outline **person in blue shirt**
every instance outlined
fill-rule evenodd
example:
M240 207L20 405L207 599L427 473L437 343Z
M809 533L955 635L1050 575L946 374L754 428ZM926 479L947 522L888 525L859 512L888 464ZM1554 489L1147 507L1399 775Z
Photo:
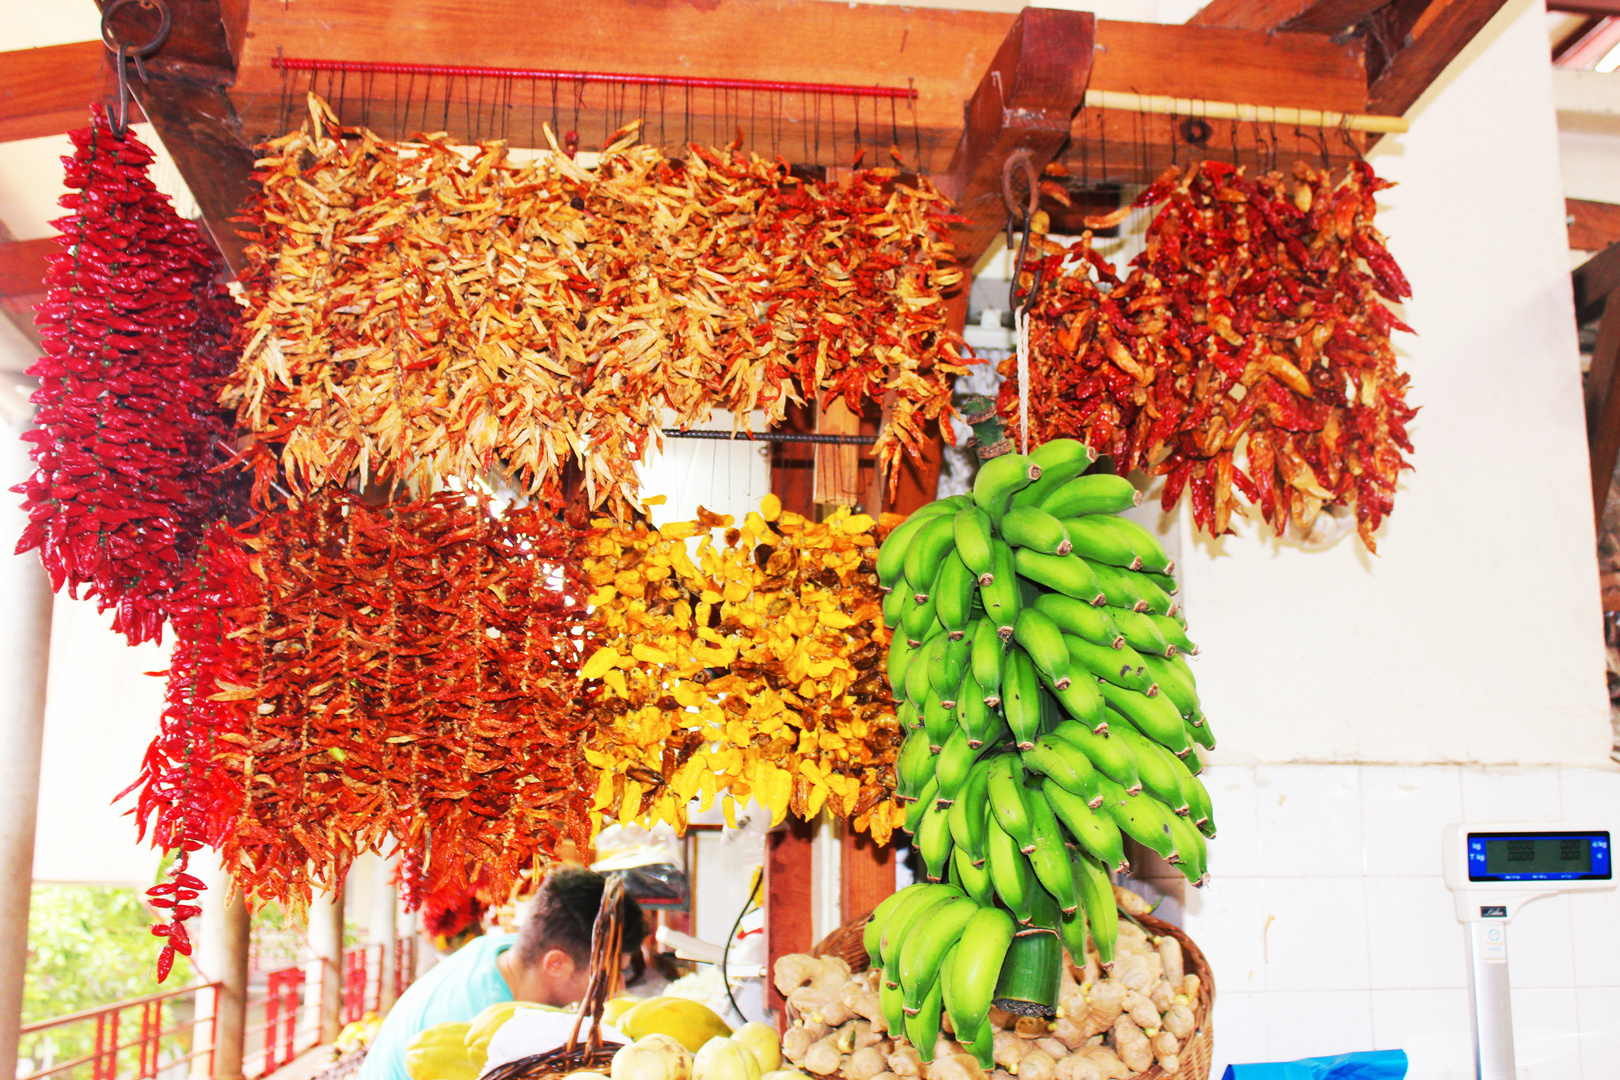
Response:
M592 926L600 905L605 880L600 874L578 867L556 867L547 874L519 931L478 936L433 967L402 994L384 1020L362 1064L359 1080L410 1080L404 1063L407 1044L422 1030L444 1022L469 1022L490 1005L513 1000L561 1007L581 1000L588 981ZM626 896L622 913L625 954L637 953L645 932L644 917L635 901Z

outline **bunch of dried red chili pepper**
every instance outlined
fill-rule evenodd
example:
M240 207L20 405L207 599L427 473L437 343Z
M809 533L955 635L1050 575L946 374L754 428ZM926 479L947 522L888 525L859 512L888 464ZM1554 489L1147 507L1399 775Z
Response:
M36 310L46 355L28 370L38 380L36 427L25 435L38 470L14 490L24 495L30 522L16 547L19 553L38 547L54 588L95 596L102 610L114 608L114 627L133 643L160 640L171 595L179 588L221 486L210 470L227 455L227 426L216 402L223 377L235 363L228 344L238 310L220 282L218 256L198 226L179 217L146 175L154 155L131 134L115 135L99 107L90 127L70 133L76 152L65 160L67 194L60 201L74 213L55 222L65 252L50 257L46 298Z
M1405 429L1417 410L1404 402L1408 379L1397 367L1389 333L1406 328L1382 301L1398 302L1411 292L1373 223L1376 192L1388 186L1359 161L1336 186L1326 172L1296 164L1292 189L1277 172L1250 179L1226 163L1203 162L1183 176L1172 168L1137 200L1137 205L1163 207L1148 229L1146 248L1123 281L1092 248L1088 233L1070 250L1043 239L1037 267L1045 274L1031 313L1030 441L1072 436L1111 456L1121 475L1137 468L1166 478L1162 502L1167 510L1189 491L1196 522L1216 535L1226 532L1240 493L1280 534L1291 521L1306 529L1324 505L1353 505L1362 542L1375 551L1374 532L1392 508L1396 482L1412 448ZM1016 426L1018 386L1012 378L1001 389L1001 413Z
M161 842L214 843L235 883L255 899L299 908L315 890L337 886L357 853L383 848L391 835L421 872L421 891L467 891L479 881L502 896L517 874L547 856L564 836L588 842L589 770L577 754L583 715L576 707L580 587L567 557L575 533L538 505L493 515L488 502L448 491L421 501L375 507L348 493L321 490L302 502L260 514L198 563L217 617L182 620L163 734L149 757L139 804ZM210 771L177 776L203 755Z
M323 102L311 97L311 124L262 148L254 213L260 228L243 281L249 312L245 352L225 395L243 427L273 446L295 492L379 474L421 492L444 478L471 480L494 468L524 492L555 495L565 465L577 462L590 504L638 502L637 462L673 410L675 425L688 426L726 408L743 424L754 409L779 422L791 400L844 398L855 408L893 388L896 402L875 452L890 474L903 452L917 452L924 424L950 412L949 376L963 370L940 293L961 278L950 255L948 202L925 180L904 184L894 169L861 170L836 186L792 177L784 162L694 147L686 161L671 159L628 134L608 147L594 172L553 150L520 165L499 142L466 150L440 135L403 145L336 124Z

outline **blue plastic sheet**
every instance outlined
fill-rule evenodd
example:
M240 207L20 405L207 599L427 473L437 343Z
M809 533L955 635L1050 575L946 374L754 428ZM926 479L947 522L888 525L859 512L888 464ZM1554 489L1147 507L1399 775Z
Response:
M1222 1080L1405 1080L1408 1068L1408 1058L1403 1050L1352 1053L1328 1057L1309 1058L1291 1062L1232 1065L1227 1067Z

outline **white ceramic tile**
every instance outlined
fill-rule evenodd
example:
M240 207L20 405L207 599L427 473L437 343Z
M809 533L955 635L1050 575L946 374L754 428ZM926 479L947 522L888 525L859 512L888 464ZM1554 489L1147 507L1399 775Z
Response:
M1362 873L1361 818L1358 765L1264 765L1255 767L1256 806L1260 831L1262 873L1268 878L1358 875Z
M1555 820L1563 815L1559 770L1550 767L1538 769L1495 769L1461 768L1462 811L1465 819L1472 821L1532 821Z
M1229 992L1250 993L1265 989L1265 935L1267 915L1263 882L1257 878L1215 878L1204 889L1189 889L1184 899L1183 927L1206 955L1217 978L1218 998Z
M1362 766L1360 780L1365 873L1372 875L1433 875L1441 872L1441 835L1444 825L1461 820L1462 804L1459 768L1438 765L1420 767Z
M1598 893L1572 893L1567 896L1570 920L1574 969L1574 985L1578 987L1620 987L1620 910L1620 892L1611 891ZM1620 1063L1615 1070L1620 1074Z
M1209 866L1213 877L1252 877L1262 874L1260 833L1256 808L1257 792L1254 766L1210 766L1199 778L1205 783L1213 806L1218 835L1209 843Z
M1256 993L1235 993L1227 991L1223 981L1215 999L1212 1029L1214 1039L1210 1078L1219 1080L1228 1065L1257 1063L1270 1061L1266 1022L1265 995Z
M1523 1080L1567 1080L1574 1076L1582 1076L1587 1080L1598 1080L1614 1076L1616 1072L1583 1073L1581 1069L1577 992L1572 989L1516 988L1511 992L1517 1077Z
M1575 972L1571 910L1567 893L1533 901L1520 910L1508 928L1508 960L1512 985L1516 988L1572 988L1575 984Z
M1268 992L1365 990L1370 988L1366 908L1362 882L1359 878L1267 878L1264 883L1265 912L1269 924L1264 931L1265 988Z
M1456 918L1452 895L1440 877L1371 877L1365 878L1370 986L1381 989L1467 988L1467 974L1462 927Z
M1620 769L1599 769L1565 768L1559 771L1562 794L1562 816L1569 821L1596 821L1609 824L1612 828L1620 829Z
M1466 989L1422 990L1375 989L1370 994L1374 1049L1383 1050L1401 1049L1407 1053L1409 1062L1408 1080L1474 1080L1470 1003Z
M1270 1060L1283 1061L1369 1050L1373 1048L1370 996L1367 992L1332 991L1311 991L1287 993L1269 992L1264 995Z
M1579 1042L1583 1074L1587 1078L1610 1077L1620 1072L1620 988L1608 987L1604 988L1584 988L1577 990L1577 1013L1579 1024Z

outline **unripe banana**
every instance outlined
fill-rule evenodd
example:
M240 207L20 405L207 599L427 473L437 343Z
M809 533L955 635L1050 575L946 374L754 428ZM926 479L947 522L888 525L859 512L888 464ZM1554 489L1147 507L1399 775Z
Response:
M1022 605L1018 577L1013 548L997 537L992 542L994 577L990 584L980 587L980 595L986 615L1004 640L1010 639L1016 618Z
M1175 706L1162 694L1146 695L1106 683L1099 683L1098 688L1112 710L1124 716L1143 734L1179 757L1191 750L1182 719Z
M1095 733L1081 723L1070 721L1062 724L1051 734L1081 751L1091 762L1101 776L1121 787L1121 794L1140 792L1141 784L1134 756L1123 743L1104 734Z
M903 699L906 673L917 651L905 639L903 634L893 634L886 650L885 669L887 681L893 697L898 701Z
M905 699L920 708L926 699L932 684L931 672L935 663L935 653L944 649L947 637L940 632L914 648L913 658L906 670L904 689Z
M945 559L934 585L936 592L936 616L954 641L961 639L972 617L974 600L978 597L976 579L956 550L952 552Z
M1030 813L1025 803L1022 762L1016 753L1004 752L991 758L988 776L987 794L994 819L1001 829L1014 839L1021 850L1027 851L1033 846Z
M906 584L920 600L928 596L945 556L954 546L953 515L939 514L930 518L908 544L904 564L904 575Z
M1087 673L1083 673L1064 690L1053 692L1053 697L1067 716L1083 723L1093 731L1106 730L1109 711L1094 679Z
M1173 575L1174 566L1157 537L1136 522L1126 518L1112 515L1093 515L1087 517L1088 526L1094 533L1111 534L1135 556L1133 563L1115 564L1128 566L1131 570L1143 570L1158 574Z
M1092 941L1104 970L1112 969L1118 935L1118 914L1111 878L1106 867L1094 857L1083 854L1075 862L1076 882Z
M1105 523L1117 520L1110 515L1094 514L1061 519L1068 533L1074 553L1094 563L1101 563L1129 570L1139 569L1142 563L1137 553L1126 539ZM908 582L911 555L907 552Z
M1143 495L1126 479L1107 472L1075 477L1047 495L1041 503L1041 507L1060 519L1096 514L1113 514L1125 511L1141 504Z
M893 973L894 977L891 983L891 971L885 967L879 979L879 1003L889 1031L895 1033L904 1034L906 1017L903 1009L903 991L898 981L897 971Z
M902 731L909 732L923 728L920 711L908 700L901 700L896 709L896 721Z
M1005 833L992 813L988 819L985 863L998 898L1019 922L1024 922L1033 916L1033 897L1041 889L1026 856L1020 851L1018 841Z
M970 669L959 689L956 710L956 722L965 732L969 746L976 750L988 743L994 743L1009 732L1006 723L999 709L986 704L983 692Z
M900 632L913 644L920 644L927 641L936 631L943 633L944 629L938 621L936 611L938 607L934 598L931 594L924 603L913 603L904 608Z
M1035 843L1034 849L1028 853L1031 867L1037 879L1056 902L1060 912L1071 913L1079 906L1079 900L1074 889L1073 873L1064 834L1044 794L1037 788L1026 792L1026 803L1029 807Z
M1110 607L1168 616L1176 610L1176 603L1146 575L1114 567L1104 563L1088 561Z
M1207 750L1215 750L1216 740L1206 718L1196 714L1184 722L1184 731L1190 739ZM1189 768L1194 768L1189 760ZM1195 776L1198 770L1193 769ZM1194 724L1194 719L1200 722Z
M926 731L911 731L905 737L895 762L896 782L896 795L902 801L914 800L935 771L934 760L935 756L931 751Z
M1172 575L1143 570L1139 572L1147 579L1155 584L1168 596L1173 597L1179 593L1179 585Z
M1180 622L1167 616L1148 614L1150 618L1169 643L1175 645L1179 653L1190 655L1197 655L1199 647L1188 638Z
M948 808L940 806L937 799L926 809L915 835L915 845L923 859L927 879L931 882L943 881L948 871L950 855L953 846L948 824Z
M1002 966L1016 929L1013 917L1000 908L985 905L974 915L960 937L945 974L950 984L944 993L959 1040L994 1031L987 1018ZM993 1063L981 1058L981 1063L987 1068Z
M1025 750L1041 734L1042 716L1040 679L1032 660L1022 647L1014 645L1009 652L1002 691L1002 710L1018 747Z
M975 1059L982 1070L988 1072L994 1069L994 1043L995 1027L986 1019L973 1034L969 1044L963 1044Z
M984 702L992 707L999 706L1001 699L1000 691L1006 647L1006 640L999 635L995 622L987 617L974 623L970 637L972 642L971 663L973 674L982 692Z
M1067 596L1089 603L1098 604L1104 599L1104 592L1099 585L1094 569L1083 560L1069 556L1048 555L1026 548L1019 548L1014 552L1013 567L1016 573Z
M897 964L905 934L918 908L930 906L947 897L962 895L960 891L950 886L918 883L908 887L895 895L902 897L890 910L876 937L877 957L873 963L874 967L887 968L891 962ZM871 939L868 937L868 952L871 957Z
M1024 506L1041 506L1052 493L1086 470L1096 459L1095 454L1083 443L1078 440L1064 438L1051 440L1032 451L1030 457L1042 470L1040 478L1012 496L1011 504L1014 508Z
M981 586L990 584L994 575L992 543L993 532L989 516L985 511L975 506L970 506L957 512L953 520L953 534L957 552Z
M1168 660L1143 653L1142 657L1148 674L1160 688L1160 693L1169 699L1185 720L1197 713L1199 706L1196 690L1180 668Z
M1002 518L999 529L1001 536L1016 548L1027 549L1053 556L1067 556L1072 548L1063 524L1056 518L1035 506L1011 508Z
M1072 635L1064 635L1064 641L1071 657L1071 673L1077 675L1082 670L1088 672L1098 680L1111 685L1144 693L1153 685L1140 656L1127 645L1114 649L1098 646Z
M1178 772L1168 762L1174 758L1167 750L1141 735L1127 725L1121 724L1111 729L1110 736L1121 740L1129 747L1136 760L1145 793L1157 799L1174 814L1186 814L1190 808L1182 796Z
M1168 658L1176 651L1174 646L1168 642L1150 616L1137 612L1111 608L1105 608L1129 645L1145 656Z
M1070 656L1061 631L1049 617L1035 608L1024 607L1015 621L1013 641L1029 655L1042 679L1056 690L1067 689L1070 683Z
M1191 771L1184 761L1167 752L1166 756L1176 770L1182 798L1189 807L1188 817L1205 837L1214 838L1216 830L1212 815L1212 804L1206 789L1203 784Z
M975 867L983 864L986 854L987 820L991 812L988 805L988 760L982 757L974 765L957 799L952 805L949 820L954 845L965 853Z
M907 1039L912 1042L922 1063L927 1064L934 1060L934 1049L939 1037L941 1024L942 990L937 979L920 1005L916 1015L906 1015L904 1029Z
M1124 850L1122 835L1111 817L1094 811L1080 796L1067 790L1049 777L1043 782L1042 789L1054 813L1063 824L1080 848L1116 870L1123 872L1129 867Z
M941 751L957 727L953 710L945 706L936 692L931 689L925 699L922 711L924 726L931 747L937 753Z
M962 896L930 909L928 922L913 924L900 953L899 970L905 1012L910 1015L917 1013L924 999L936 984L943 962L981 906L971 898Z
M972 502L988 514L994 525L1007 509L1011 496L1041 477L1041 469L1027 456L1016 454L1006 454L981 463L974 484Z
M1169 861L1174 854L1174 844L1168 821L1175 817L1156 800L1146 796L1131 796L1117 797L1111 794L1105 800L1102 808L1126 835Z
M959 846L954 846L952 855L954 875L968 896L982 905L995 903L995 894L988 870L981 864L975 865L967 851Z
M1080 749L1067 742L1056 731L1042 735L1029 750L1022 752L1021 757L1026 768L1045 777L1051 782L1087 804L1100 805L1103 797L1096 768Z
M926 886L913 885L896 891L879 903L868 920L863 930L863 942L871 967L881 967L881 956L880 947L882 930L895 909L912 897L915 890Z
M933 768L938 781L937 801L947 806L953 805L968 779L975 763L987 748L971 746L967 732L959 725L951 734L938 755L933 757Z
M915 836L924 814L936 801L937 781L931 774L917 794L916 799L906 807L906 817L902 827L905 832Z
M886 592L894 588L903 578L904 563L907 546L933 514L919 510L893 529L884 540L880 547L876 566L880 587Z
M929 653L929 685L948 709L954 707L964 676L969 670L971 644L964 639L951 640L948 634L942 634L943 643Z
M882 603L882 615L885 627L890 630L895 630L901 626L905 612L913 602L906 590L901 589L892 591L884 596Z
M1101 647L1115 648L1125 640L1106 607L1099 607L1088 601L1055 592L1042 594L1032 605L1051 619L1064 633L1079 637Z
M1169 831L1175 850L1175 857L1169 860L1195 885L1203 885L1207 872L1207 849L1204 837L1187 819L1172 814L1168 816Z

